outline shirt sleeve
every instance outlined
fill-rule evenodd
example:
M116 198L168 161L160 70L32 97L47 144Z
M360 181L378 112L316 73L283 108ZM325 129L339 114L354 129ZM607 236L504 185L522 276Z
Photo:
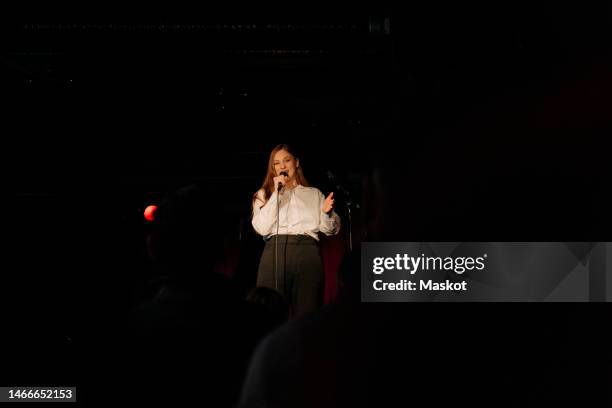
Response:
M259 190L256 197L253 202L253 212L252 223L253 227L258 234L265 237L271 235L276 224L277 218L276 208L277 204L278 196L277 192L273 192L265 205L263 205L264 201L264 194L263 190Z
M341 225L340 218L336 212L332 210L332 211L329 215L323 212L322 208L325 200L325 196L319 191L319 207L320 215L319 230L327 236L334 235L338 234Z

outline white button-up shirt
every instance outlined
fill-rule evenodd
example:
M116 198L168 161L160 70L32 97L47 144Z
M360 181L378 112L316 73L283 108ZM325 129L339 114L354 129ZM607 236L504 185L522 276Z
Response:
M267 203L262 207L264 200L264 190L259 190L253 204L253 213L252 224L256 232L266 239L277 233L277 203L280 196L280 208L279 213L280 223L278 227L278 233L282 235L295 235L306 234L318 240L318 231L328 235L336 235L340 229L340 218L333 210L329 215L324 213L322 209L325 199L324 195L317 188L298 185L292 189L283 189L279 195L276 191L269 198Z

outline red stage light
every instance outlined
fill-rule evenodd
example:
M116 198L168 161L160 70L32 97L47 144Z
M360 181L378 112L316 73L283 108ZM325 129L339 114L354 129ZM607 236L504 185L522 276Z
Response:
M150 205L146 207L144 211L144 217L147 221L151 222L154 221L155 217L155 213L158 207L155 205Z

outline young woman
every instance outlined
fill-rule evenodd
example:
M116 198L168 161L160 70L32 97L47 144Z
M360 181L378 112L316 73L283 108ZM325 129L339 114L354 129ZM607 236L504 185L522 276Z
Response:
M322 263L318 244L318 232L328 235L338 234L340 227L340 217L333 211L334 205L333 191L326 197L316 188L310 186L306 180L299 160L289 146L283 144L275 147L270 154L267 173L261 188L253 195L253 213L252 224L256 232L264 237L266 244L260 262L257 280L257 286L276 289L285 296L291 307L293 317L315 310L322 305L324 277Z

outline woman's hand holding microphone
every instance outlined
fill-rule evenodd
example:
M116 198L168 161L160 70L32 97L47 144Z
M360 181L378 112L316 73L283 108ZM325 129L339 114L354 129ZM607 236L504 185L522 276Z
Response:
M281 190L285 185L287 181L288 177L288 173L284 171L282 172L281 172L279 176L273 178L274 184L276 187L277 185L277 191L280 192Z

